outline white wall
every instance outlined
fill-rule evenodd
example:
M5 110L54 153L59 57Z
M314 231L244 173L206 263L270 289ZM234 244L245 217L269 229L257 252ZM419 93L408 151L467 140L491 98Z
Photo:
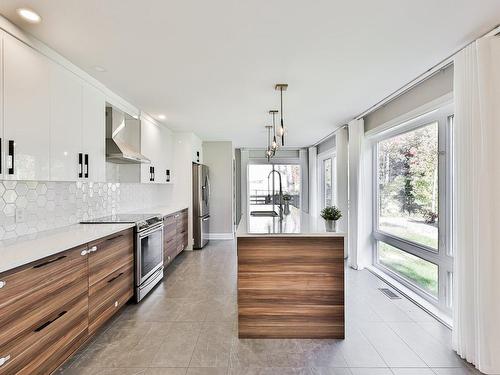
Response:
M210 239L229 239L233 238L234 219L233 218L233 151L232 142L228 141L216 141L214 142L203 142L203 156L204 164L208 166L209 170L211 185L210 208Z

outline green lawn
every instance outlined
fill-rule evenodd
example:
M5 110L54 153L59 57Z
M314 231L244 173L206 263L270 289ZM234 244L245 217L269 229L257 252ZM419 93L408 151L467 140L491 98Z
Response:
M391 269L415 284L434 295L437 295L438 283L438 269L437 265L405 252L382 242L379 242L379 259L380 263Z

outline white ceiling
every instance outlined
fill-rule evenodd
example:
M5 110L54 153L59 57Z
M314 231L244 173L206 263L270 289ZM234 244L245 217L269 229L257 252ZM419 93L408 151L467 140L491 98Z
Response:
M194 131L205 140L231 140L238 146L259 147L265 144L265 126L269 121L268 110L279 106L278 93L272 89L276 82L287 82L290 86L285 95L285 117L290 145L305 146L313 143L429 68L454 51L500 22L500 0L312 0L209 0L1 0L0 13L46 43L135 105L154 116L163 112L167 117L166 124L173 129ZM14 9L22 6L31 7L44 18L40 25L29 25L19 19ZM108 71L100 74L92 68L97 64Z

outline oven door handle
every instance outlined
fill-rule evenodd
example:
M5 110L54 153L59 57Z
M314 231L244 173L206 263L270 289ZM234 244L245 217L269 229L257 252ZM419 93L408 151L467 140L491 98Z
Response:
M140 232L138 233L138 237L142 239L143 238L148 236L153 233L157 231L162 231L163 227L163 224L160 225L155 227L147 230L148 231Z

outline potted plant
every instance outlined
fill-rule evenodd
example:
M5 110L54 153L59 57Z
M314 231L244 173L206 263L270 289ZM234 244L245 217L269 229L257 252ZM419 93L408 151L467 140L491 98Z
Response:
M325 221L326 230L329 231L335 231L336 229L336 223L342 216L342 214L340 210L335 206L326 206L321 212L321 216Z

